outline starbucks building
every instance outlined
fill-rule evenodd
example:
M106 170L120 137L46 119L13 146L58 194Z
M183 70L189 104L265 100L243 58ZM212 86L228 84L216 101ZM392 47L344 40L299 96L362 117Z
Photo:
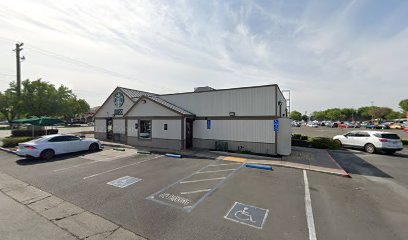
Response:
M95 137L101 140L116 141L135 146L174 149L178 150L192 148L216 149L221 146L226 150L248 151L269 154L289 155L291 150L291 128L286 106L286 100L277 85L266 85L226 89L215 89L208 87L197 88L192 92L187 92L171 94L157 94L119 87L114 90L95 114Z

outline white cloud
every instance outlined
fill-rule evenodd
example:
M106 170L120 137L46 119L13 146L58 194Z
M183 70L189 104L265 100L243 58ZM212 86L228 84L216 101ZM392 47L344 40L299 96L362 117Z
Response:
M284 89L292 89L293 107L303 111L310 111L326 107L367 105L372 99L377 104L396 108L397 101L407 97L403 89L408 87L405 77L407 73L407 23L401 23L408 8L406 3L376 7L369 1L308 1L296 3L291 1L110 1L16 1L0 3L0 51L5 54L0 60L0 74L14 74L14 54L11 50L15 39L27 44L23 52L27 59L23 64L23 77L34 79L39 77L57 84L65 84L77 90L79 96L86 98L93 105L99 105L116 85L161 93L192 90L195 86L208 85L219 88L278 83ZM4 89L12 77L0 75L0 90ZM84 63L68 64L66 58L56 57L54 53L80 60ZM375 24L370 24L370 11L377 13Z

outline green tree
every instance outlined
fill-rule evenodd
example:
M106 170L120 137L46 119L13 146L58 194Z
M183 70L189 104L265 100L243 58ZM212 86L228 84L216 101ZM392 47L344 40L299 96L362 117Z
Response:
M357 111L358 114L362 120L368 120L372 119L373 115L373 109L377 107L371 106L366 106L364 107L360 107Z
M308 121L309 117L306 115L302 115L301 119L304 121Z
M408 112L408 99L403 99L405 100L401 100L399 103L400 108L404 111L405 112L403 113Z
M326 110L326 117L332 121L339 120L341 119L343 115L340 109L338 108L332 108L334 109L330 109Z
M8 89L2 93L0 91L0 110L1 114L5 117L8 122L11 123L21 111L22 102L17 98L16 87L14 83L10 83L10 85L9 89Z
M22 82L22 87L21 96L17 98L16 90L16 86L14 82L10 83L10 88L2 93L0 91L0 111L7 119L10 123L18 115L22 117L39 116L63 117L66 121L72 119L76 114L80 114L89 111L89 106L84 99L78 99L76 95L69 89L62 85L57 88L52 84L39 79L35 81L26 80Z
M88 112L90 107L88 103L84 100L82 99L78 99L75 97L71 98L70 98L65 102L64 102L63 106L62 106L64 110L62 114L61 115L65 121L71 121L71 119L74 119L76 115L82 114Z
M340 110L342 114L342 120L354 120L356 117L357 111L355 109L351 108L344 108Z
M326 112L324 111L317 111L313 112L313 114L314 119L315 119L319 121L325 120L327 118L326 116Z
M390 112L389 114L387 114L385 118L388 120L399 119L399 118L403 118L404 115L402 113L394 111Z
M290 114L290 117L292 120L299 121L302 119L302 114L300 112L296 111L292 111Z

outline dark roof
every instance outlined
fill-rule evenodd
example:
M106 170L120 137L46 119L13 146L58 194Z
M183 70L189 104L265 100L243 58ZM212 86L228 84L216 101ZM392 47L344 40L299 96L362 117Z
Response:
M168 108L180 113L180 114L185 115L194 115L194 114L173 104L162 99L156 96L151 96L147 98L149 98L158 103Z
M142 96L156 96L156 94L151 93L137 90L131 89L121 87L117 87L129 97L132 99L134 98L138 98Z

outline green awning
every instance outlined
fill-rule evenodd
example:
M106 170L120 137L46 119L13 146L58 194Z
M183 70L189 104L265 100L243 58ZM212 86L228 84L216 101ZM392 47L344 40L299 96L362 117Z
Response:
M50 117L34 117L30 118L27 118L14 120L13 123L28 124L30 124L36 126L51 126L62 123L66 123L65 122L59 119L54 118Z

